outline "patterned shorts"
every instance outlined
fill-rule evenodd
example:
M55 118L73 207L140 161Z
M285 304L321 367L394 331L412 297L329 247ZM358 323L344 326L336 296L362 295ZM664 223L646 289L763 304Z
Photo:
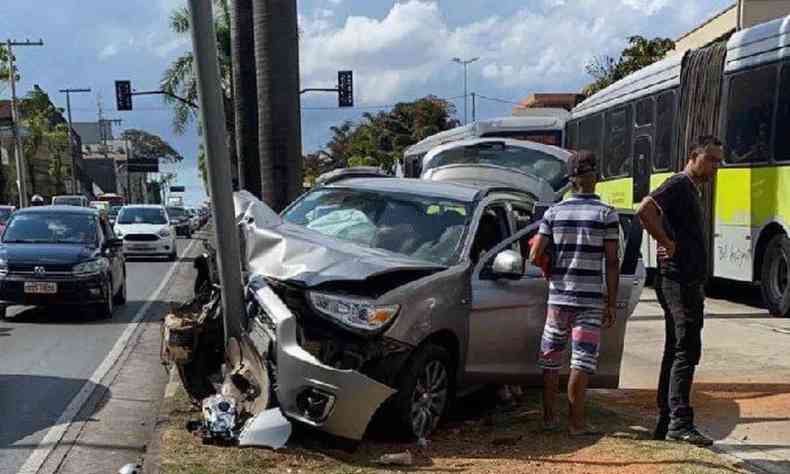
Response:
M567 346L569 335L572 341L572 353L570 367L592 375L596 372L599 352L601 326L603 314L601 309L564 306L549 306L541 344L538 366L544 370L551 371L556 371L560 369L563 354Z

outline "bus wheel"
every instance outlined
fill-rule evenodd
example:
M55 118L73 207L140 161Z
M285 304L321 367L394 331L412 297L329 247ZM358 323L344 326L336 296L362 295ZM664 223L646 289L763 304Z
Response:
M790 316L790 284L788 278L790 274L790 239L783 233L772 238L767 247L762 266L761 285L763 298L771 314L778 317Z

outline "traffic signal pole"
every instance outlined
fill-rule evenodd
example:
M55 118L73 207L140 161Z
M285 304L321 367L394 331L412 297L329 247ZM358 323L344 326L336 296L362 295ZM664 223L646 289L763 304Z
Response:
M236 225L232 190L231 165L225 139L226 133L225 113L221 93L216 37L213 21L212 0L189 0L194 59L194 68L197 78L200 116L204 139L211 201L214 210L213 216L216 235L218 266L221 288L225 342L231 337L240 338L243 322L243 294L239 235Z

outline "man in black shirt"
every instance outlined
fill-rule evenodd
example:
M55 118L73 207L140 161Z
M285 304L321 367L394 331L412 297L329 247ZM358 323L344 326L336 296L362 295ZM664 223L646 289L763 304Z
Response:
M658 243L659 274L655 285L658 298L665 313L665 344L659 380L657 399L659 414L654 439L670 439L708 447L713 441L699 432L695 427L690 395L694 372L701 355L701 334L703 326L704 287L708 272L708 251L705 235L700 186L713 179L724 154L721 142L714 137L706 136L693 145L684 170L670 178L642 202L637 213L645 229Z

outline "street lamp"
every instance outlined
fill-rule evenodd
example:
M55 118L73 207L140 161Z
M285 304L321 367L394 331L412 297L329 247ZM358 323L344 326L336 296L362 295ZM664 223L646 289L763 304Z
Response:
M467 99L468 95L467 88L467 66L472 63L480 59L479 57L475 57L470 59L464 60L455 56L452 61L457 63L463 65L464 69L464 124L466 124L468 119L467 110Z

